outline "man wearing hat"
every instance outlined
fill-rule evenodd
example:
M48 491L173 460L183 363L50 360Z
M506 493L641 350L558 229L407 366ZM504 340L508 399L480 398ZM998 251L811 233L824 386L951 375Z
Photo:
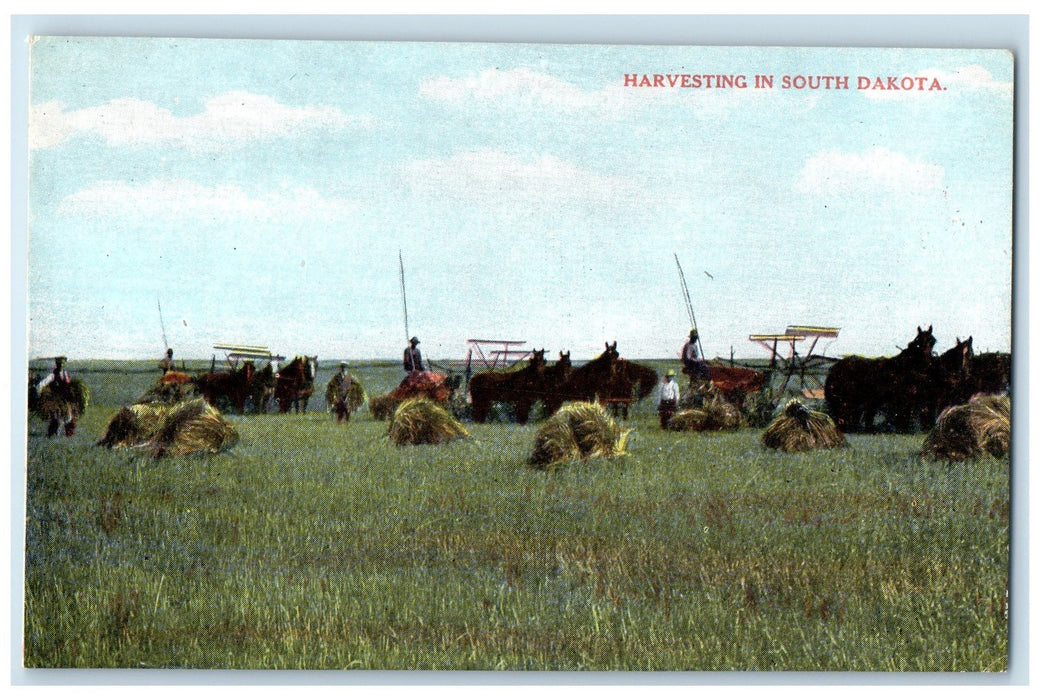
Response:
M403 359L403 364L405 372L421 372L425 371L422 360L421 354L417 346L420 342L417 337L411 337L409 346L404 350Z
M683 373L689 376L691 380L710 380L710 371L706 362L700 356L698 345L699 336L696 328L690 331L689 339L683 346L681 355L683 364Z
M159 368L164 374L169 372L174 371L175 367L173 359L173 352L172 348L167 348L165 357L159 362Z
M348 364L341 361L339 371L332 379L333 386L335 391L335 402L334 406L336 415L336 423L349 422L350 415L349 394L353 379L348 370Z
M675 379L675 372L672 370L668 370L665 375L660 391L660 400L658 406L658 411L660 419L660 424L662 429L667 429L669 421L677 409L679 398L679 389Z
M75 431L77 418L75 409L71 377L65 367L66 357L54 357L54 369L37 386L37 396L42 395L44 389L48 387L51 394L56 398L49 403L47 438L58 434L59 428L63 428L65 435L71 437Z

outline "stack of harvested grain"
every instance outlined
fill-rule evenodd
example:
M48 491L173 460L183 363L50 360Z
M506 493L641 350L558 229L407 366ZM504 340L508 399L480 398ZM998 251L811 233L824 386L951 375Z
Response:
M935 459L960 460L979 457L986 454L998 457L1006 456L1010 448L1010 397L1003 395L980 395L974 397L966 404L949 407L941 413L935 426L924 442L922 453Z
M723 393L715 387L710 387L704 395L702 405L682 410L673 415L668 424L669 429L679 431L706 431L735 430L744 425L744 419L738 407L726 400Z
M155 457L178 456L203 452L216 453L226 450L237 443L239 437L236 428L214 408L200 398L169 404L137 404L122 408L110 421L103 436L97 444L107 447L131 447L140 449Z
M38 394L34 403L34 412L40 417L46 420L54 416L77 416L82 415L89 404L90 394L88 387L80 379L73 377L68 385L61 386L55 382L44 387Z
M790 452L846 446L845 436L836 426L833 420L825 413L809 409L796 399L792 399L785 406L783 414L777 417L766 429L761 438L763 443L768 447Z
M109 421L104 434L97 444L106 447L135 447L142 446L152 438L161 421L161 417L164 410L161 406L154 404L136 404L129 406L125 406Z
M368 398L364 388L356 378L351 381L346 402L349 413L353 413L365 403ZM327 384L325 394L326 407L329 412L335 412L335 407L339 400L339 395L338 382L332 380Z
M371 397L368 401L369 409L375 419L380 420L387 420L391 419L403 400L395 398L392 394L384 394L379 396Z
M623 456L630 430L623 430L600 404L585 402L576 402L565 406L546 421L536 434L535 447L529 459L530 464L543 468L562 462L600 457Z
M456 438L469 436L468 432L442 405L427 399L418 398L403 400L394 412L387 431L390 438L397 445L437 444Z

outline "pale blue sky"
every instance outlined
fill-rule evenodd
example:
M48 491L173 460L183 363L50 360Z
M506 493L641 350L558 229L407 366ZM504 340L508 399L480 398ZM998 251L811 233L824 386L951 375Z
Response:
M682 260L707 355L762 356L747 334L783 331L789 323L841 327L827 354L892 354L922 325L933 325L941 350L972 334L976 349L1010 349L1013 57L1000 51L796 49L269 41L42 38L32 47L30 68L29 355L120 358L160 356L163 347L156 299L161 300L168 339L181 357L209 357L216 341L266 345L276 352L334 358L397 357L405 339L398 276L398 250L406 262L410 327L429 358L461 357L468 337L503 337L587 359L615 339L628 357L675 356L689 328L672 253ZM624 88L625 73L774 74L776 90ZM857 91L857 76L925 76L942 84L944 91ZM782 75L849 75L850 90L780 90Z

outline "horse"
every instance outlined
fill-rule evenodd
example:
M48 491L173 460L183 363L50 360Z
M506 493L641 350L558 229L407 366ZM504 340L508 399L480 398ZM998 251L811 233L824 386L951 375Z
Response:
M480 424L486 422L491 405L494 402L514 404L518 424L525 425L529 418L531 408L536 400L544 398L545 392L545 371L544 348L533 352L527 364L519 370L503 372L488 371L476 373L469 381L469 391L472 403L473 419Z
M209 404L215 407L223 400L228 401L240 415L244 413L246 400L249 395L250 384L255 373L255 368L252 360L246 360L241 367L229 372L220 372L212 371L199 376L195 381L195 395L202 395Z
M545 378L547 387L552 387L562 385L567 379L573 369L570 357L570 351L564 352L560 350L558 360L551 366L547 368Z
M598 395L599 400L609 406L614 414L624 419L628 418L629 404L647 397L655 388L658 382L658 374L654 369L620 358L615 361L610 380Z
M654 389L658 380L658 374L651 368L619 358L616 340L613 344L605 343L605 351L588 363L569 372L561 383L547 389L545 402L547 414L552 415L567 401L598 401L607 405L627 419L628 404L647 397Z
M281 370L277 379L274 392L280 413L287 413L291 410L298 412L306 412L308 400L314 390L314 379L316 375L317 361L317 356L296 356L286 367Z
M253 379L250 384L250 396L255 410L259 413L266 413L273 399L276 385L276 378L272 364L269 362L263 369L255 373Z
M1007 353L993 352L988 352L973 356L971 362L971 374L968 384L970 395L981 394L1003 394L1010 391L1011 373L1011 355Z
M570 370L561 382L546 387L545 400L546 415L553 415L566 401L595 401L602 386L607 386L614 372L614 365L620 359L616 341L612 344L605 343L605 351L583 366Z
M825 384L825 398L831 415L842 432L868 431L876 431L875 420L878 414L884 412L887 421L897 430L908 430L925 400L918 396L920 386L927 383L934 370L932 352L936 342L931 326L925 330L918 327L916 337L897 356L880 358L846 357L836 363L828 374Z
M972 378L974 353L972 347L973 339L971 335L963 341L957 338L954 347L940 355L935 363L933 375L933 385L929 388L933 394L934 399L922 415L922 427L930 429L934 426L936 418L943 409L949 406L966 403L974 392Z

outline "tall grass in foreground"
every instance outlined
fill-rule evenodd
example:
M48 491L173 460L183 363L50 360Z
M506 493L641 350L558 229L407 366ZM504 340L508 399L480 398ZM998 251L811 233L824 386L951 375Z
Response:
M26 571L25 663L34 667L152 667L308 669L763 670L1004 670L1007 662L1008 462L991 458L954 464L919 459L920 436L850 436L848 449L787 455L762 448L759 431L693 434L660 431L651 412L636 415L624 458L581 461L548 473L525 466L538 425L468 425L472 438L438 445L396 447L385 437L386 425L367 416L338 426L325 414L232 417L242 439L228 454L161 460L90 446L118 406L92 406L74 439L44 439L35 423L29 438Z

